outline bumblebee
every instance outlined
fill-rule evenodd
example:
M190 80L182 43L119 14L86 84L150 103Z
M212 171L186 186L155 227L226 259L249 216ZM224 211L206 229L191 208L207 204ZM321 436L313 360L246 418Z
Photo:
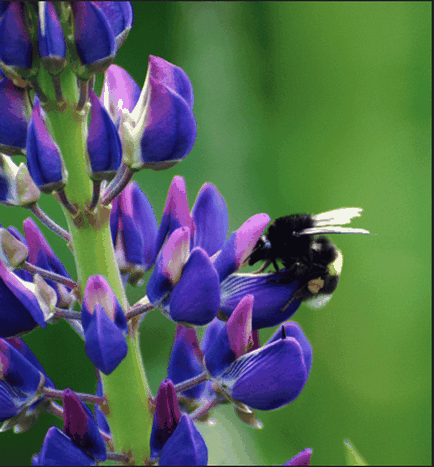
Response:
M337 286L342 266L343 258L341 253L337 248L327 237L317 235L324 234L370 234L368 230L341 226L350 223L352 218L361 216L362 208L339 208L315 215L303 214L290 215L278 218L269 226L267 234L261 237L249 257L248 264L253 265L260 261L265 262L256 273L261 273L272 263L277 274L280 270L277 261L282 262L283 270L279 279L273 279L279 283L291 283L298 280L300 285L291 300L301 299L314 308L323 306L331 297Z

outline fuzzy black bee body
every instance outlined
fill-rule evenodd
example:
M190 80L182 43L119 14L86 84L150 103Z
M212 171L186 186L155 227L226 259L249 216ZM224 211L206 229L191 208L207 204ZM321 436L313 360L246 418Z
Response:
M249 258L249 266L264 260L263 266L256 272L262 272L272 263L275 271L279 273L278 259L283 264L284 273L277 283L291 283L299 280L300 286L292 297L301 299L314 307L322 306L329 300L337 285L342 265L342 254L326 236L316 236L322 233L356 233L369 234L367 230L340 227L341 224L349 223L352 217L360 216L361 208L343 208L316 215L300 214L281 217L272 222L267 233L259 239Z

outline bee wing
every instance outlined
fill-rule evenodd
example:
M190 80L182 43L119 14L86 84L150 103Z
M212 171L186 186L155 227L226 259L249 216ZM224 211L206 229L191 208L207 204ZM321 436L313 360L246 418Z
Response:
M312 216L313 221L315 226L342 225L350 223L352 218L361 216L362 208L348 207L350 208L341 208L317 214Z
M318 309L324 307L332 297L332 294L318 294L313 297L304 301L303 303L307 305L309 308L314 309Z
M331 226L325 226L321 227L314 227L305 229L293 235L297 235L295 236L306 235L329 234L371 234L370 232L364 229L354 228L349 227Z

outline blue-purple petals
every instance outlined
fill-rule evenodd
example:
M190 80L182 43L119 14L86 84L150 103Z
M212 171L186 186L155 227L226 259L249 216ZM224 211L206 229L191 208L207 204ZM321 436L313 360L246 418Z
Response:
M247 294L252 294L255 298L253 309L252 326L254 330L277 325L289 319L297 310L301 303L301 299L292 298L299 286L298 280L289 284L284 284L277 282L284 274L284 272L269 274L231 274L221 285L221 300L220 309L226 316L230 316L238 303L243 296Z
M206 348L202 347L205 354L205 365L210 374L215 378L222 374L235 360L245 354L253 343L252 330L252 312L254 299L252 295L246 295L239 303L227 322L214 337L211 343Z
M48 430L41 448L40 452L32 457L32 466L47 466L51 465L66 466L75 466L79 465L84 466L89 466L96 465L95 459L88 454L75 444L72 439L63 432L57 426L52 426Z
M93 3L103 12L111 27L115 40L116 51L118 51L120 47L124 42L133 24L133 11L131 2L127 1L94 1Z
M12 80L5 77L0 73L1 78L0 81L0 151L12 155L18 154L22 155L25 154L27 130L27 124L30 117L30 113L27 105L25 89L15 86Z
M203 354L199 346L195 329L185 327L181 325L177 326L169 362L167 376L175 385L184 381L195 377L202 373L204 369L203 364ZM182 396L192 399L199 399L205 388L206 382L197 385L189 389L182 391Z
M161 453L159 465L172 466L180 465L191 466L207 465L208 459L208 451L204 439L188 415L184 414L175 430L164 446Z
M45 270L53 272L69 279L72 279L59 259L55 254L47 242L36 224L31 218L27 218L23 223L24 232L29 254L28 262ZM47 280L47 283L56 291L58 302L62 302L62 298L66 301L66 295L70 291L64 285ZM59 306L63 303L59 303L57 305Z
M14 69L23 69L30 68L32 64L32 44L26 28L24 14L23 10L24 6L22 2L14 2L10 2L0 19L0 62Z
M110 225L113 243L115 247L116 256L121 274L127 277L131 283L136 284L140 281L144 273L152 267L155 262L156 249L155 249L158 225L152 206L144 193L135 182L130 183L112 203L112 209L110 217Z
M66 45L62 29L56 10L52 2L41 2L39 6L38 39L38 46L39 54L46 69L52 73L59 73L66 65Z
M126 356L128 348L125 338L128 333L128 326L122 309L106 280L101 275L95 275L90 277L86 285L82 307L82 324L84 329L85 339L85 350L87 355L94 365L106 375L110 374Z
M184 158L192 149L196 136L196 124L193 112L193 90L190 80L183 70L161 58L150 56L147 75L144 86L137 101L137 86L132 84L129 78L125 79L125 73L120 73L118 69L113 69L110 77L106 81L107 86L104 87L104 102L112 101L112 97L106 97L106 92L111 93L112 87L118 100L111 108L120 118L119 130L122 143L125 164L135 171L144 168L159 170L171 167ZM130 109L133 101L135 109ZM116 92L122 88L124 92Z
M260 348L245 354L239 358L226 369L224 373L216 378L222 390L232 398L245 404L250 407L262 410L272 410L284 406L292 401L299 395L305 384L309 373L312 354L311 346L304 337L303 347L297 339L286 335L285 327L283 325L268 342Z
M160 306L173 321L198 325L208 324L217 314L220 301L220 286L217 272L206 252L201 247L196 247L190 253L190 228L182 227L173 232L163 247L157 260L156 266L148 282L147 293L149 299L154 306Z
M2 299L2 305L0 308L0 337L11 337L28 332L39 326L46 327L46 322L51 316L51 310L55 305L56 297L52 289L54 296L49 297L49 302L45 301L38 292L38 288L34 283L23 280L7 268L0 259L0 295Z
M94 2L79 1L72 3L75 25L75 42L78 54L82 64L88 66L88 68L94 72L103 72L112 62L116 53L116 47L114 33L107 17Z
M122 157L122 149L120 139L117 130L108 113L92 90L90 90L89 94L91 106L91 115L87 143L87 147L91 168L90 175L93 180L97 180L112 179L116 173L120 165Z
M73 391L69 389L64 389L63 394L64 422L63 431L73 440L75 444L95 458L97 461L102 462L107 459L105 444L103 439L100 433L96 422L90 410Z
M44 374L32 362L9 342L5 339L0 339L0 422L1 422L17 417L16 421L20 421L18 415L25 416L25 410L30 407L32 403L36 401L40 391L43 387L45 382ZM37 363L36 357L32 356Z
M33 180L42 192L50 194L54 190L59 190L63 188L67 182L68 175L62 158L59 149L49 134L42 119L39 101L35 98L35 104L33 108L27 135L26 147L28 167Z
M181 227L188 227L190 231L190 242L191 248L198 246L205 250L209 257L213 256L224 245L228 230L228 214L226 204L223 198L214 185L206 182L201 188L196 199L191 214L189 209L185 183L183 177L175 176L172 180L168 193L158 234L157 240L156 251L159 252L163 244L172 233L177 229Z

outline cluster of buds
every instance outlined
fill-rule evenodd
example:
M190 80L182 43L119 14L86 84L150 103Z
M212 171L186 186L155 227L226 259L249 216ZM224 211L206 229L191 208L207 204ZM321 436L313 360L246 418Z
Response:
M42 411L64 419L63 431L53 426L47 433L39 453L32 458L33 465L94 465L107 459L125 463L172 465L205 465L208 461L207 447L196 424L209 421L210 411L220 404L233 404L237 416L255 429L262 426L252 409L273 410L286 405L299 396L307 381L312 366L312 346L297 323L288 321L303 301L297 295L301 280L281 280L282 273L241 274L271 219L264 213L254 215L228 236L228 211L223 197L211 183L204 183L190 211L184 179L175 175L170 186L160 225L145 193L130 178L141 169L163 170L174 166L190 152L196 137L192 84L183 69L151 55L142 90L125 70L112 64L134 21L130 2L0 2L0 203L29 209L38 220L65 240L74 256L78 276L74 281L31 218L24 221L24 236L14 227L0 228L0 420L3 430L25 431L35 424ZM59 390L20 336L64 318L84 341L85 353L95 367L98 376L96 394L75 394L71 389ZM162 381L155 399L149 389L138 345L139 327L145 314L157 308L177 324L166 379ZM42 193L55 196L63 210L69 229L60 228L37 204ZM143 298L130 307L126 295L126 284L142 286L144 274L152 269ZM307 448L284 465L308 465L312 451ZM267 343L260 345L258 329L279 326ZM100 97L94 91L95 73L105 75ZM206 327L200 342L195 331L199 325ZM25 156L26 162L14 163L15 156ZM94 404L93 414L85 403Z

